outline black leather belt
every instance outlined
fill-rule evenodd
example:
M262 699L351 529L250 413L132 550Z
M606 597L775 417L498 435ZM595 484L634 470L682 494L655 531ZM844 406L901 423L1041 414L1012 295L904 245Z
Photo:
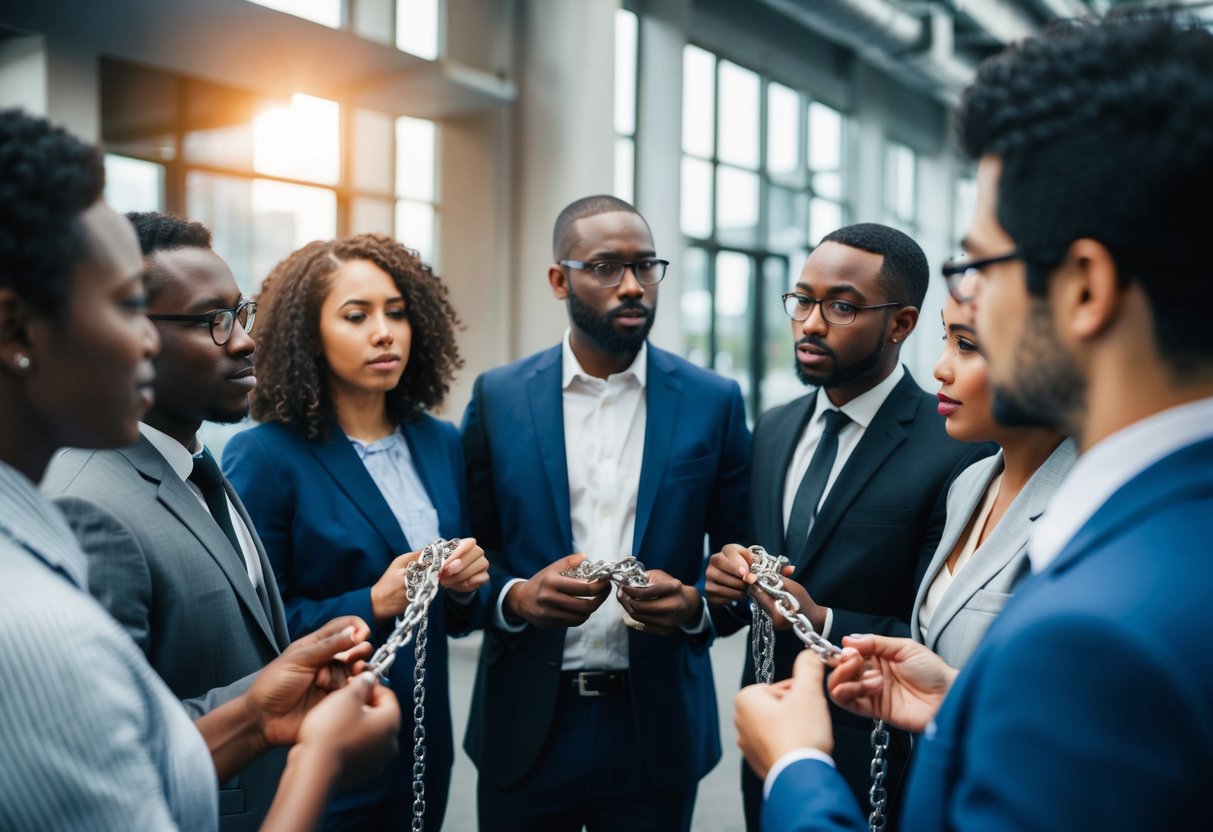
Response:
M561 687L580 697L601 697L619 695L626 691L628 683L628 671L588 671L561 671Z

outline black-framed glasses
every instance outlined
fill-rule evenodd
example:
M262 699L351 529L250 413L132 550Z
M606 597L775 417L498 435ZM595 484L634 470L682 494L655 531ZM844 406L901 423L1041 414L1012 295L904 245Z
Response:
M643 285L655 285L664 278L669 261L661 259L650 258L636 261L624 261L604 260L594 261L560 260L558 264L587 272L597 281L601 288L609 288L617 286L622 282L626 269L631 268L638 282Z
M859 311L884 308L901 307L907 305L897 302L892 302L870 305L860 305L837 299L817 299L810 296L794 292L789 292L782 295L784 310L792 320L800 322L808 319L815 305L820 305L821 315L827 323L838 326L847 326L854 322Z
M949 294L957 303L965 303L973 300L977 282L984 276L983 270L990 266L1020 258L1019 250L1014 249L1002 255L974 260L951 261L942 265L942 273L947 283Z
M223 346L229 341L237 320L246 333L251 333L255 322L257 302L243 299L235 308L215 310L200 314L147 314L150 320L171 321L208 322L211 336L216 345Z

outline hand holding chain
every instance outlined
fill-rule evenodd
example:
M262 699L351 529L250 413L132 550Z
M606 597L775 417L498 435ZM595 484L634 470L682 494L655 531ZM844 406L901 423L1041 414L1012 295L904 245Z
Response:
M788 563L787 558L772 556L762 546L749 546L752 558L747 582L751 584L751 594L759 589L773 597L776 610L791 623L796 636L826 663L830 663L841 655L842 649L816 633L806 616L799 612L799 601L783 588L782 568ZM874 752L870 768L872 783L869 792L871 811L869 818L869 832L883 832L888 818L883 814L887 803L887 790L884 784L888 764L884 756L889 744L889 733L882 720L875 720L870 740ZM750 600L752 616L751 647L758 683L770 684L773 679L774 632L772 619L758 603L755 596Z
M618 588L622 586L647 586L649 582L643 563L631 555L619 561L610 561L602 560L592 563L587 560L583 561L574 569L561 572L562 576L589 581L608 579ZM645 624L635 619L624 608L623 621L626 626L639 632L645 630Z
M369 669L384 679L394 663L397 651L414 639L413 704L414 731L413 768L413 805L412 832L423 832L425 810L424 777L426 760L425 703L425 670L428 624L428 610L439 589L439 574L443 565L452 556L460 541L456 538L449 541L439 539L424 548L417 559L405 567L404 578L408 605L391 634L370 659Z

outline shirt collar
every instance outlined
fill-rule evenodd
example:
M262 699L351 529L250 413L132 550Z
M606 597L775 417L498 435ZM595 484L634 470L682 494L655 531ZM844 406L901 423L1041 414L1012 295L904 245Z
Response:
M145 423L139 422L139 428L141 433L164 458L177 476L184 481L188 479L194 467L193 457L202 452L203 447L197 436L193 437L191 448L187 449L176 440L165 433Z
M1050 501L1043 517L1035 524L1029 546L1029 559L1034 572L1041 572L1056 558L1079 530L1113 494L1137 475L1171 453L1213 435L1213 398L1207 398L1168 409L1139 421L1105 438L1080 456L1070 473Z
M562 389L567 390L574 381L579 379L585 381L602 381L584 371L572 350L570 340L570 334L571 330L566 328L562 343ZM639 349L631 365L623 371L609 376L607 381L613 378L623 379L630 376L635 379L641 389L645 388L647 380L647 339Z
M24 475L0 460L0 497L3 501L4 511L0 516L0 537L7 537L49 566L63 574L82 590L87 590L87 562L77 540L61 511L30 482Z
M822 418L827 409L836 409L842 412L865 431L887 398L904 376L906 371L903 365L898 364L885 379L872 388L840 407L836 407L830 400L824 387L818 388L817 400L814 412L814 419Z
M347 437L360 459L364 460L368 457L381 453L389 453L399 449L408 455L408 447L398 426L392 433L372 442L367 442L351 437Z

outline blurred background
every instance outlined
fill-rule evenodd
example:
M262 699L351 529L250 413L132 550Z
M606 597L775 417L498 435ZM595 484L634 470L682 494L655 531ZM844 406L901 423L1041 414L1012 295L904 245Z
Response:
M275 262L310 240L369 230L393 234L431 263L447 283L464 324L459 341L467 363L441 415L458 423L477 373L556 343L567 323L546 285L552 223L564 204L603 191L633 201L652 226L659 254L673 262L662 289L653 342L740 382L750 417L803 392L794 375L789 328L779 301L820 236L849 222L874 221L899 227L918 239L934 267L956 252L973 196L972 169L952 147L949 116L979 61L1059 18L1107 11L1114 0L274 0L0 0L0 103L44 114L106 148L108 202L119 210L169 210L212 227L216 246L250 296ZM715 648L726 758L703 785L696 829L733 829L740 825L730 703L745 645L741 636ZM918 382L929 389L938 347L942 280L932 289L903 356ZM474 774L461 756L447 829L473 829ZM477 642L468 640L452 653L457 731L461 729ZM1185 3L1213 25L1213 2ZM208 426L207 443L220 450L227 430Z

